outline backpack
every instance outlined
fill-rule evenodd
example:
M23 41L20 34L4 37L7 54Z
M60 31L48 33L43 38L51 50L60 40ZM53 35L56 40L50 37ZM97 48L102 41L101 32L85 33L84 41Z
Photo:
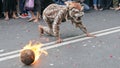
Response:
M34 7L34 0L26 0L25 3L25 9L30 10L32 10Z

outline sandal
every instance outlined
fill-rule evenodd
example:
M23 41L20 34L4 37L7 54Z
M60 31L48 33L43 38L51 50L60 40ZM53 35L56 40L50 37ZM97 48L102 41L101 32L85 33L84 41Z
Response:
M31 18L27 21L30 22L32 21L35 20L35 18Z

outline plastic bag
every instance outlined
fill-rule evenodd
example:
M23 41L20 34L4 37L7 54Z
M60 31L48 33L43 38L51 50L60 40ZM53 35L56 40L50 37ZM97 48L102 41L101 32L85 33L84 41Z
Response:
M30 10L32 10L34 7L34 0L26 0L25 3L25 9Z

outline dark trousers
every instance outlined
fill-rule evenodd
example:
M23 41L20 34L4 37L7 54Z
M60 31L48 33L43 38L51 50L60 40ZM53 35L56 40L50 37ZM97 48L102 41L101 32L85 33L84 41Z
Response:
M112 5L112 0L101 0L100 3L101 7L105 9L109 9Z
M0 18L3 17L3 5L2 0L0 0Z
M55 3L53 1L53 0L41 0L41 15L43 11L49 4Z
M89 7L93 6L93 0L85 0L84 3L85 3L89 6L91 6Z
M2 13L2 8L3 10L2 6L3 8L2 1L3 0L0 0L0 13Z
M24 7L25 3L25 0L19 0L19 7L21 14L23 13L27 13L27 12Z

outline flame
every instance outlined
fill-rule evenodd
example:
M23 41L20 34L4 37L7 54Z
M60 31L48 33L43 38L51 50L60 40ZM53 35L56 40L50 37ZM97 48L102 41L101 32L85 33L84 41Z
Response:
M34 60L33 64L38 60L42 53L44 53L46 56L48 53L46 51L41 49L42 46L44 46L40 43L35 43L33 44L31 40L29 43L29 44L26 45L22 50L22 51L28 49L32 50L34 52L35 56L35 62Z

